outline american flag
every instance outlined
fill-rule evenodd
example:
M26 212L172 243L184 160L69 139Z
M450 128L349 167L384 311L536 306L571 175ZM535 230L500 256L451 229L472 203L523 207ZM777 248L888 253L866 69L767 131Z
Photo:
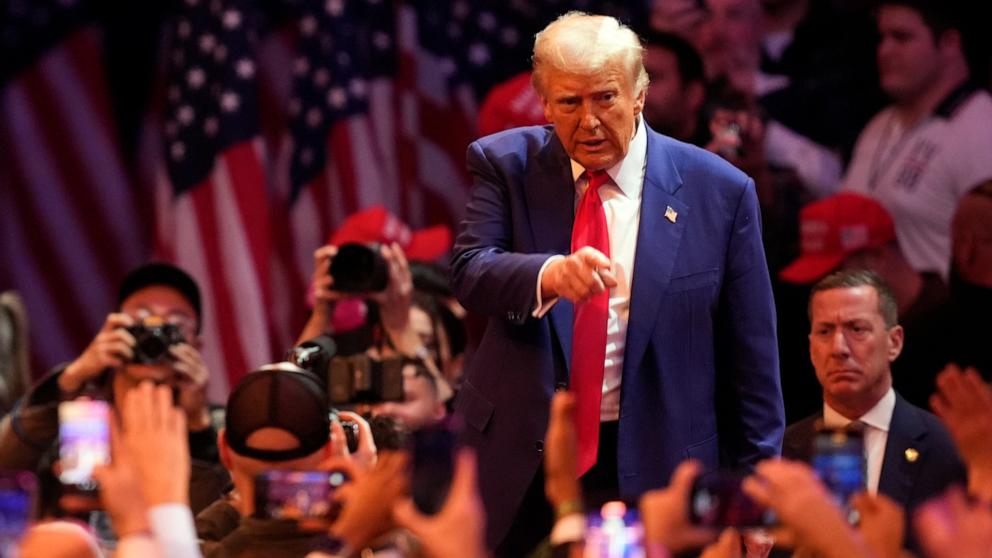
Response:
M32 359L36 375L55 364L74 358L91 340L115 304L116 288L125 271L144 260L148 234L121 153L102 61L102 35L92 19L92 4L81 0L11 0L0 4L0 93L0 289L18 289L30 314Z
M381 204L413 226L442 222L455 223L466 198L468 178L464 170L464 151L474 132L474 105L469 90L449 80L451 70L422 45L423 30L419 12L413 5L386 0L306 0L301 2L297 22L298 43L292 63L293 83L288 104L290 124L283 156L288 172L278 172L289 218L284 257L276 264L281 283L294 285L302 294L312 271L312 254L347 215L365 207ZM300 326L300 315L293 316L284 339ZM300 298L288 301L293 308L304 309Z
M193 273L204 292L203 354L212 373L210 398L223 401L230 385L255 366L278 358L296 337L305 316L305 292L312 270L312 254L350 213L380 203L415 228L436 223L456 224L468 196L469 179L464 166L465 147L475 136L476 103L488 88L528 67L532 35L558 14L577 8L621 14L623 9L590 0L477 0L283 0L261 3L244 0L182 0L174 4L165 35L163 84L142 142L140 169L132 173L120 157L101 60L100 34L84 25L90 15L85 0L7 0L0 30L4 50L18 55L1 57L0 202L3 206L0 287L15 287L23 292L31 313L36 351L46 365L75 356L87 344L113 302L114 289L125 270L152 256L172 261ZM139 176L154 202L154 215L142 215L128 176ZM256 11L274 5L283 20Z
M260 136L257 73L258 14L253 11L254 3L244 0L185 0L181 13L169 24L168 35L166 96L160 156L164 162L157 171L155 254L189 271L200 285L205 305L202 323L203 357L211 373L210 396L223 401L230 386L249 371L272 360L268 312L270 297L269 267L270 247L270 220L264 143Z

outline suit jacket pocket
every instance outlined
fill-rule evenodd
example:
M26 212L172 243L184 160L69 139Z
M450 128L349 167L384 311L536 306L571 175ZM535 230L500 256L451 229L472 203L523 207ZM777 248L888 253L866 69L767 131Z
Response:
M466 381L462 385L456 400L455 408L464 418L467 423L480 432L483 432L491 419L494 411L494 405L477 389L470 383Z
M666 290L670 293L679 292L698 288L707 287L716 284L719 277L719 272L718 268L676 277L671 279Z
M685 451L687 458L699 460L703 465L704 469L708 470L716 468L719 464L719 456L718 435L714 434L702 441L689 445Z

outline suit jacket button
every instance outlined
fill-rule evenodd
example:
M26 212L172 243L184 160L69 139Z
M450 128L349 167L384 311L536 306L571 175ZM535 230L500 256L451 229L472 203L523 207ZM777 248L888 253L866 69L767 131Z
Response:
M534 446L536 450L540 453L543 452L544 446L544 442L539 440L535 442Z

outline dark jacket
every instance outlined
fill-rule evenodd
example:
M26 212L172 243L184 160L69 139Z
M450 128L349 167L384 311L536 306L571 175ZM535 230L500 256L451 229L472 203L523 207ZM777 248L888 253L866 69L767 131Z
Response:
M39 465L44 454L58 443L58 404L67 398L60 391L57 381L66 365L58 367L30 388L27 394L18 401L11 413L0 421L0 469L15 470L35 470ZM230 483L229 475L219 462L218 451L216 443L217 433L211 426L202 431L188 433L191 459L190 502L194 515L219 497ZM81 392L97 399L112 400L111 373L106 373L88 382Z
M906 511L906 543L909 548L917 548L912 530L912 512L921 504L944 491L951 484L964 481L966 475L964 466L949 433L936 416L909 403L898 392L890 426L879 481L879 492L891 498ZM812 459L815 421L822 417L822 411L787 427L783 443L783 457L808 462Z
M321 538L321 534L299 532L295 521L282 519L264 519L244 517L236 529L219 541L201 541L201 550L204 558L301 558L315 548Z

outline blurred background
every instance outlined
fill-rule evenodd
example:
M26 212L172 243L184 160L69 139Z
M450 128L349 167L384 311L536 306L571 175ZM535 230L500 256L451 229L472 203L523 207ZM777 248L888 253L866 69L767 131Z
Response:
M886 101L877 81L877 33L870 0L502 0L189 0L146 2L83 0L0 0L0 291L17 290L30 326L30 371L35 378L55 364L74 358L88 343L116 302L116 287L128 269L151 259L173 261L196 277L204 294L204 360L211 371L210 394L218 402L245 372L277 359L291 346L308 315L307 295L315 251L351 213L380 204L414 229L442 223L456 229L471 186L464 162L467 144L478 136L512 126L543 122L539 102L529 88L529 60L534 34L563 12L578 10L615 15L643 36L661 30L681 39L656 38L678 55L681 81L659 113L645 115L655 129L717 151L757 179L766 247L772 277L799 253L799 210L804 204L836 192L860 131ZM806 355L805 291L776 281L785 391L811 394L805 407L815 407L818 388ZM765 123L754 136L744 135L745 153L723 150L712 110L681 108L693 79L705 81L707 103L757 116ZM988 2L974 2L979 43L969 44L973 82L988 88ZM648 69L661 99L674 62ZM796 404L789 414L802 417L809 409ZM668 121L680 121L683 129L665 129Z
M117 285L127 270L149 259L170 260L189 270L199 282L206 300L204 357L212 371L211 394L221 401L229 386L248 370L273 360L291 346L307 315L306 296L314 253L347 214L380 204L413 227L457 223L470 183L464 164L465 148L477 135L478 106L490 87L528 68L533 34L553 18L571 9L610 13L637 24L647 21L648 4L592 1L502 2L370 0L193 0L146 2L83 0L2 0L0 12L0 290L16 289L23 299L30 325L31 369L35 378L57 363L74 358L92 338L115 303Z

